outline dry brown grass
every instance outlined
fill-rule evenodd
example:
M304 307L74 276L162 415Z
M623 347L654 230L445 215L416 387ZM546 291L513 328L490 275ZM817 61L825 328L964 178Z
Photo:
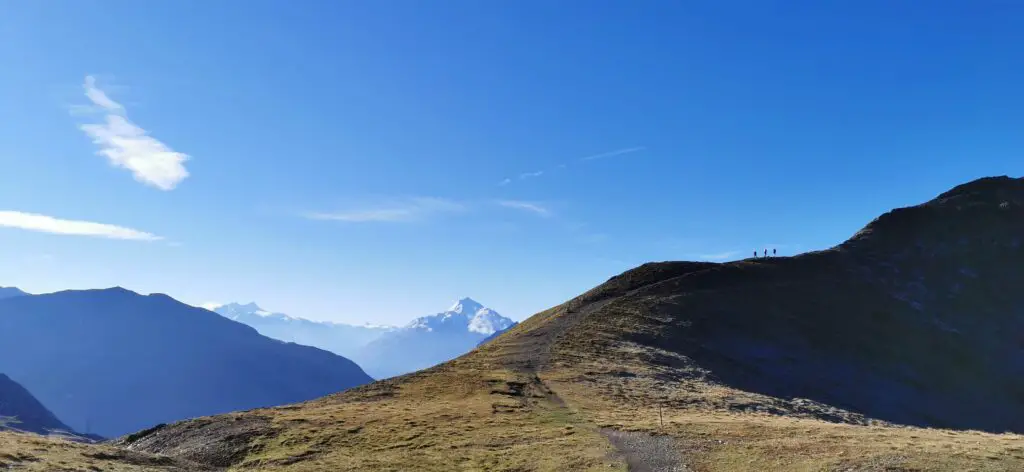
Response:
M667 367L629 362L638 347L629 345L619 351L629 351L627 356L615 355L615 349L607 350L602 357L578 358L571 366L549 371L540 376L557 393L572 411L578 411L601 428L673 436L684 463L692 470L704 472L729 471L927 471L951 472L970 471L1024 471L1024 435L905 427L873 422L867 425L833 423L810 418L730 411L730 405L741 404L773 405L779 400L706 382L666 381ZM631 372L630 376L611 375L612 372Z
M79 443L31 434L0 432L0 469L48 472L61 471L95 471L118 472L157 471L191 471L204 469L194 464L184 464L169 458L128 452L117 448L101 445Z
M381 383L352 392L295 406L258 410L224 417L227 422L237 416L258 415L271 418L272 432L253 441L245 457L230 470L363 471L439 471L462 470L495 471L623 471L624 465L593 423L561 406L531 377L501 369L482 372L447 369L395 383ZM75 444L26 435L18 437L19 442L0 442L0 452L32 455L31 470L59 470L57 466L85 470L94 465L106 470L147 470L113 460L103 461L87 457L99 450L111 453L117 448Z
M845 411L833 413L837 423L813 419L833 414L826 405L810 405L739 390L711 381L700 367L684 356L641 341L659 335L657 313L641 301L616 305L616 296L657 278L660 270L687 271L691 266L660 268L623 277L565 305L536 315L485 347L445 365L405 377L377 383L304 404L223 415L204 423L237 424L248 418L260 418L254 435L231 448L232 470L371 471L572 471L625 470L625 460L602 433L605 428L669 436L684 465L695 471L1024 471L1024 436L888 426ZM84 467L95 465L85 453L112 448L24 438L0 443L0 454L30 455L39 462L21 462L40 470L51 470L37 464ZM175 438L191 439L193 445L224 440L213 435L207 442L200 424L181 423L155 432L153 436L166 435L169 453L187 457L192 453ZM120 457L101 464L104 470L135 470Z
M232 470L372 470L376 471L435 470L524 471L625 470L625 465L599 431L601 427L673 436L687 466L696 471L968 471L999 471L1024 470L1024 440L1021 436L911 428L836 424L816 420L748 413L731 413L721 407L730 401L756 401L746 393L711 384L667 385L655 375L664 373L650 366L615 364L598 360L544 372L540 384L528 373L496 369L469 357L430 372L299 405L244 413L271 417L275 432L254 441L247 456ZM122 471L173 469L173 464L134 463L113 447L79 444L27 435L0 434L0 461L30 470L99 470ZM635 376L610 375L617 371L633 372ZM658 421L660 404L665 426Z
M250 454L232 470L358 470L391 471L422 470L537 471L588 470L625 470L625 466L599 431L601 427L673 436L686 464L695 471L970 471L1001 471L1024 470L1024 436L913 428L851 425L759 414L735 414L698 405L686 408L663 406L673 402L648 396L650 379L632 378L610 385L559 380L566 372L545 374L545 381L566 401L564 405L523 374L499 370L481 373L446 370L392 385L384 384L334 398L327 398L299 406L257 411L271 417L279 433L255 441ZM2 434L0 440L0 461L30 470L172 470L171 466L142 465L119 458L117 449L106 446L85 445L27 435ZM526 384L523 398L513 395L508 382ZM706 393L725 399L734 393L711 386ZM664 426L659 425L658 404L662 404ZM622 396L601 393L606 386Z
M707 408L701 405L690 408L659 407L659 401L625 387L621 391L630 398L629 404L620 404L617 399L595 394L592 389L578 384L549 381L573 410L586 411L588 419L606 428L668 435L674 437L685 463L695 471L972 471L1024 471L1024 436L1012 434L997 435L988 433L888 426L866 426L824 422L819 420L751 413L735 413Z
M381 384L349 394L308 403L299 408L265 410L281 428L281 433L259 440L253 447L254 452L238 465L237 469L343 470L622 470L621 464L612 457L614 451L603 439L593 425L560 406L526 376L500 370L487 372L443 370L431 375L422 375L398 384Z

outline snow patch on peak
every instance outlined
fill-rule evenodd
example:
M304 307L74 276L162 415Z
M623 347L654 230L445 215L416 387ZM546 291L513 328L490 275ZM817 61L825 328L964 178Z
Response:
M361 325L347 325L350 326L357 326L362 328L378 330L393 331L398 329L398 327L393 325L374 324L372 323L366 322ZM341 325L345 323L333 323Z
M205 302L197 305L199 308L203 308L210 311L215 311L225 305L219 302Z
M291 321L297 319L288 315L280 313L275 313L264 310L253 302L245 304L231 303L220 306L213 310L218 313L233 320L238 321L243 318L249 316L255 316L263 318L271 318L280 319L286 321Z
M255 302L252 302L242 305L236 303L231 305L235 305L239 309L251 312L257 312L264 311Z
M481 304L470 298L466 297L459 300L452 305L446 313L450 313L467 315L471 315L484 308Z
M488 336L505 329L509 328L513 323L513 321L500 315L496 312L488 308L482 308L476 312L469 322L467 327L468 331L483 334Z
M258 311L263 311L260 307L253 302L242 304L234 302L218 306L217 309L227 311L243 313L254 313Z
M431 318L434 318L445 315L443 314L438 315L416 318L404 327L407 329L422 329L428 331L433 331L431 324Z

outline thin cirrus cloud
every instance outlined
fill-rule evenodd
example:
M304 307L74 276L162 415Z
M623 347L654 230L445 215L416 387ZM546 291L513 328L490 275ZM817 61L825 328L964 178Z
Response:
M587 161L601 159L621 155L632 153L640 151L645 150L645 147L631 147L602 153L589 156L580 159L580 161Z
M326 212L306 212L299 215L309 220L334 221L349 223L404 223L419 222L445 216L455 216L495 206L525 212L544 217L554 216L553 212L541 202L514 200L502 200L471 202L464 202L434 197L415 197L417 198L391 199L370 204L355 205L340 211Z
M529 212L544 217L548 217L552 215L551 211L540 203L534 202L511 200L501 200L496 203L503 207Z
M592 155L577 159L578 162L584 162L613 157L637 152L645 150L645 147L639 146L614 150ZM538 171L522 173L518 175L517 180L522 180L539 177L547 173L543 170ZM506 186L512 183L513 179L507 178L499 182L498 186ZM569 164L564 163L556 165L554 170L566 169Z
M105 115L103 123L82 124L79 128L88 135L99 148L97 154L106 157L112 165L129 170L137 181L166 191L173 189L190 175L183 163L191 157L186 154L175 151L162 142L150 136L147 131L129 120L124 106L110 98L104 91L97 87L95 77L86 75L84 86L86 97L96 106L91 108L101 112Z
M309 212L302 215L308 219L319 220L338 221L350 223L368 223L379 222L392 223L421 221L430 217L462 212L468 209L467 205L460 202L442 198L428 197L418 197L405 199L397 199L385 202L359 206L336 212Z
M93 222L61 219L45 215L12 211L0 211L0 226L25 230L55 234L93 237L123 240L155 241L164 239L162 237L146 232L120 226Z

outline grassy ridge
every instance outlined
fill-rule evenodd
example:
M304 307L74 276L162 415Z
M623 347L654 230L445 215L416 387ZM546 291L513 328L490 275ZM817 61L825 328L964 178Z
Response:
M364 470L597 471L665 464L696 471L1024 471L1024 436L999 432L1020 426L1024 386L1013 370L1020 353L1019 289L1024 271L1024 180L1001 178L965 184L924 205L887 213L839 247L794 258L763 259L721 264L683 262L644 264L562 305L537 314L477 350L441 366L301 404L191 420L136 434L117 443L137 456L123 457L124 450L0 434L0 451L26 464L94 465L105 456L111 470L131 470L143 461L189 461L232 470ZM957 429L902 426L898 424L958 425ZM992 432L971 431L975 424Z

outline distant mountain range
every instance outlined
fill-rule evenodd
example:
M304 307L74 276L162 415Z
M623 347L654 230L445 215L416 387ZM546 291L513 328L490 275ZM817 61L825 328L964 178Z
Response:
M361 348L385 334L399 328L388 326L360 325L315 321L294 317L281 313L273 313L264 310L254 303L243 304L231 303L214 308L215 313L255 328L261 334L279 340L321 348L349 358L356 354Z
M15 287L0 287L0 299L8 298L12 297L17 296L27 295L27 293Z
M18 295L0 299L0 371L17 379L59 418L78 431L113 437L159 424L199 416L305 401L372 381L354 362L321 349L270 339L247 326L159 294L145 296L120 288L100 290L68 291L42 295Z
M468 352L489 336L513 325L513 321L469 298L463 298L446 311L416 319L401 329L390 332L367 345L351 357L358 363L363 366L370 375L376 378L386 378L426 368L459 356Z
M243 304L232 303L216 308L216 312L228 318L251 326L264 335L278 339L319 347L354 360L368 373L375 378L386 378L422 369L451 359L468 352L490 336L513 326L515 322L469 298L465 298L458 301L446 311L432 315L418 318L403 327L360 326L325 322L318 322L265 311L253 303Z

